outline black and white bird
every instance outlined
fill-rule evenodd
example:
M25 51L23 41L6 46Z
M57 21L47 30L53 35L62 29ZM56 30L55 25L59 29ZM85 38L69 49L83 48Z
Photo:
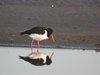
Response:
M39 66L46 65L50 65L52 62L52 58L49 57L46 53L40 52L33 52L28 56L24 56L26 57L20 56L19 55L20 59L21 59L30 63L33 65Z
M51 28L41 27L35 27L33 28L20 33L22 35L26 34L29 35L30 38L32 39L31 44L31 51L32 49L32 47L34 40L37 41L38 46L37 53L40 46L40 43L39 42L43 40L45 40L51 38L54 43L55 40L54 39L53 30ZM32 51L32 52L33 52L34 51Z

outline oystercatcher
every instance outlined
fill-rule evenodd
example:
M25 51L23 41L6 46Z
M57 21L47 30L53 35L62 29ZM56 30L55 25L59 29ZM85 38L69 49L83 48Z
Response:
M50 65L52 62L51 58L45 53L41 52L33 52L28 56L24 56L26 57L20 56L19 55L20 59L22 59L34 65L39 66L46 65Z
M33 53L32 47L34 40L37 41L38 46L37 53L40 46L40 43L39 42L43 40L51 38L53 42L55 41L54 38L53 34L53 30L51 28L41 27L35 27L33 28L20 33L22 35L26 34L29 35L30 38L32 39L31 44L31 49Z

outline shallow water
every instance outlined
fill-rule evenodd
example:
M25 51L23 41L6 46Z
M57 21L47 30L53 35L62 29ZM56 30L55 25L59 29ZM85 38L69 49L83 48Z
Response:
M28 48L11 47L0 47L0 75L34 75L32 74L36 75L40 75L38 74L45 75L59 75L63 74L68 75L100 75L100 52L96 53L95 51L89 50L91 51L86 50L86 51L79 50L75 49L77 50L61 49L45 48L41 48L40 51L45 52L49 54L51 54L54 49L55 53L53 57L53 63L49 66L38 66L40 67L32 65L31 64L19 59L20 54L22 56L26 56L30 53L30 49ZM34 50L36 50L35 47Z

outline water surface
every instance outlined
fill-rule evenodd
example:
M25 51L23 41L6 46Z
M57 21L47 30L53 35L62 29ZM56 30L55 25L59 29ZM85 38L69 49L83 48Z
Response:
M38 66L40 67L32 65L31 64L20 59L19 58L20 55L25 56L26 56L30 53L30 49L28 48L11 47L0 47L0 75L34 75L32 74L36 75L40 75L38 74L45 75L62 75L60 74L67 75L100 75L100 54L99 52L95 53L97 52L90 50L89 52L88 50L84 51L80 50L58 49L41 48L40 51L45 52L49 54L53 53L52 52L52 51L56 51L55 52L53 59L53 63L49 66L45 65L46 66ZM36 50L35 47L34 50Z

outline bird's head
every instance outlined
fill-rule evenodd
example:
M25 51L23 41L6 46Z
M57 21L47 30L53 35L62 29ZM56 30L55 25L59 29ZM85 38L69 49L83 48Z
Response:
M46 58L46 64L49 65L53 62L52 61L49 57L48 55Z
M53 43L55 41L54 37L54 33L52 29L51 28L47 28L47 36L52 39Z

